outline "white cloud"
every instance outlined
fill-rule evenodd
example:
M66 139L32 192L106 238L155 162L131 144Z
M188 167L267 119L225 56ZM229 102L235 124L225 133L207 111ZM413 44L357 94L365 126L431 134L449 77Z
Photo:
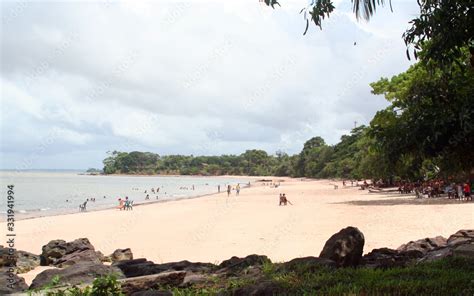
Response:
M267 149L271 153L281 148L290 153L298 152L306 139L320 134L330 143L335 143L343 133L351 130L354 120L366 125L376 111L386 104L383 99L370 94L368 83L404 70L409 64L404 55L404 45L400 37L416 8L416 3L398 3L393 14L384 10L369 23L354 23L349 7L338 4L339 12L323 23L323 32L313 26L306 36L302 36L304 21L298 11L307 1L282 3L282 8L271 9L255 1L223 3L215 1L158 2L146 1L75 2L28 3L13 18L11 12L19 3L7 3L2 11L3 17L1 52L2 112L1 127L2 137L9 139L10 146L2 145L2 154L8 155L0 166L13 167L45 140L53 128L62 131L52 145L31 166L56 166L79 167L99 166L107 150L146 150L160 153L213 154L238 153L251 148ZM78 160L64 161L68 152Z

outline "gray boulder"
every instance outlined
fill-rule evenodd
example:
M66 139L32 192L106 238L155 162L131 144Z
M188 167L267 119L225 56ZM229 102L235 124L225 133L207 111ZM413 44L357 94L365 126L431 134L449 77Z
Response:
M101 263L101 254L96 252L93 246L87 238L81 238L70 242L67 242L63 240L54 240L42 247L42 253L40 256L40 263L42 266L46 266L50 265L58 267L64 267L73 265L85 261L97 263Z
M309 256L309 257L296 258L289 261L281 264L278 269L285 272L298 271L311 271L313 272L324 267L334 268L337 267L336 263L329 259Z
M14 249L12 249L6 248L1 245L0 246L0 267L7 267L15 265L17 260L17 257L15 253Z
M36 268L36 267L40 265L40 256L24 251L17 251L17 263L16 261L17 269L17 273L25 273Z
M413 251L413 250L421 252L424 254L428 253L430 251L447 246L447 239L441 236L436 236L438 237L421 239L416 241L411 241L406 244L404 244L397 248L397 251L404 252L409 251Z
M160 288L160 286L166 286L177 287L181 285L185 277L186 273L185 271L173 271L169 272L165 272L158 274L149 275L124 279L120 281L121 283L122 290L126 295L130 295L142 291L147 291Z
M21 292L27 290L28 286L25 281L24 278L20 277L16 274L14 270L7 267L2 267L0 270L0 295L6 295Z
M356 266L359 264L362 257L363 249L365 241L364 236L361 231L355 227L348 227L341 230L337 233L331 236L324 246L319 257L329 259L335 262L339 267Z
M127 249L117 249L109 256L112 262L114 262L126 260L133 260L133 254L130 248L125 248Z
M453 248L453 256L458 256L462 257L473 258L474 260L474 243L465 243L467 244L462 244L457 246Z
M38 266L39 266L40 260L39 256L25 251L15 250L14 249L13 254L10 254L10 249L0 246L0 267L5 267L16 266L16 273L24 273L29 271L33 269Z
M90 262L78 262L77 264L61 269L52 269L46 270L37 275L30 286L30 289L40 288L51 283L52 279L57 276L59 277L59 286L85 284L92 283L95 278L113 274L118 278L124 278L123 274L118 268L111 266L107 266L100 263Z
M473 228L468 230L460 230L455 233L448 238L447 243L448 246L454 246L467 243L474 243L474 232Z
M137 259L118 261L111 265L118 267L127 277L133 277L156 274L166 271L185 271L197 273L206 273L215 270L216 266L212 264L208 263L195 263L184 260L185 261L166 263L160 264L156 264L144 258Z
M261 255L252 254L245 257L241 258L234 256L229 259L223 261L218 267L221 268L216 273L224 273L233 274L237 273L246 268L252 266L261 266L265 262L271 262L267 256Z
M381 269L396 267L401 267L405 266L410 263L415 261L423 256L422 252L416 250L404 251L403 252L392 249L386 248L380 248L378 249L374 249L370 252L363 256L361 263L364 267L379 268L383 268Z

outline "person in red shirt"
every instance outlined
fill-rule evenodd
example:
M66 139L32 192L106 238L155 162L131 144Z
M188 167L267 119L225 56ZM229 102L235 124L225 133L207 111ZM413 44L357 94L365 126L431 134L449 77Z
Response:
M467 181L464 185L464 195L467 201L468 200L472 200L471 194L471 190L470 186L468 182Z

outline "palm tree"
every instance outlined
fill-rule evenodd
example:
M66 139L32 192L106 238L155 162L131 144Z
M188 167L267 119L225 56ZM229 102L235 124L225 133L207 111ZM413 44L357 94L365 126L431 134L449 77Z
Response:
M307 31L309 26L310 21L315 23L315 25L321 28L321 23L324 18L329 16L334 9L335 8L331 0L314 0L306 7L299 12L303 14L306 21L306 27L304 33L305 35ZM350 0L353 4L353 10L358 20L361 18L368 20L372 17L375 12L378 6L384 6L387 1L392 9L391 0ZM280 5L277 0L264 0L266 5L275 8L275 5L281 6Z

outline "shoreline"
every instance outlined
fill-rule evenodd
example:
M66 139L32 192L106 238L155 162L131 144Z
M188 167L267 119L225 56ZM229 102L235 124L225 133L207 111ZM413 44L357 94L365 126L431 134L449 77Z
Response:
M110 254L117 248L130 248L137 258L146 258L157 263L180 261L205 262L221 261L234 256L245 256L249 254L266 254L274 263L300 257L317 256L328 238L337 231L348 226L358 227L364 234L367 244L365 252L382 247L396 248L409 241L440 235L447 236L461 229L470 229L474 223L474 203L455 203L448 200L415 199L411 196L376 193L369 193L356 187L343 187L340 182L337 190L333 187L334 180L306 180L286 178L277 178L284 180L277 189L256 181L251 187L241 191L238 197L234 190L230 197L223 191L202 196L169 202L160 201L136 207L133 211L105 210L52 216L16 221L16 248L33 253L40 253L42 246L52 240L61 239L68 242L85 236L101 253ZM278 206L278 193L285 193L293 205ZM4 222L0 227L6 227Z
M65 216L70 215L83 214L89 212L95 212L106 211L110 210L117 209L117 206L108 206L106 207L97 208L81 212L77 210L75 212L67 210L58 211L54 211L43 215L39 214L32 214L28 215L28 213L41 213L42 211L38 211L25 213L15 212L15 220L18 221L29 220L48 217ZM200 198L214 195L219 194L226 191L219 192L213 192L201 194L171 198L167 199L145 201L145 202L134 203L133 207L145 206L150 205L178 201ZM247 184L243 186L242 185L241 189L245 189L251 187L246 183L239 183L237 184ZM6 217L0 216L0 223L6 222ZM252 184L255 184L259 180L248 181ZM182 177L177 175L176 177ZM244 178L244 176L241 177Z

